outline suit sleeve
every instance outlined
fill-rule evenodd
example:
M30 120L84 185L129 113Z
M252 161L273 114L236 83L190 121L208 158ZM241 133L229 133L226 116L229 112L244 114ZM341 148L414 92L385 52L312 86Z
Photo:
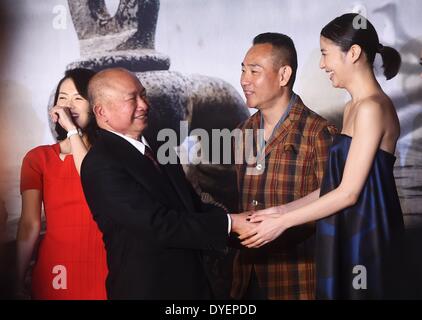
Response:
M202 249L220 249L225 247L227 239L227 215L215 214L215 212L195 213L181 212L165 206L156 200L124 170L120 164L109 162L93 157L88 154L83 161L81 171L82 184L86 199L95 219L103 231L109 226L116 225L125 230L136 233L140 237L164 247Z

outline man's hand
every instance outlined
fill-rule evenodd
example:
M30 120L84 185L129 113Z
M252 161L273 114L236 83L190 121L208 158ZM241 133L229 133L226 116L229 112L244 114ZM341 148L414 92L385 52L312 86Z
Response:
M285 215L275 214L263 214L254 218L255 224L254 222L255 227L251 230L246 233L241 234L238 238L243 242L240 243L248 248L258 248L274 240L280 236L288 227L284 220Z
M242 212L244 213L234 214L230 214L231 222L232 220L231 231L232 233L243 234L249 231L256 226L256 225L250 222L249 220L251 213L252 212Z

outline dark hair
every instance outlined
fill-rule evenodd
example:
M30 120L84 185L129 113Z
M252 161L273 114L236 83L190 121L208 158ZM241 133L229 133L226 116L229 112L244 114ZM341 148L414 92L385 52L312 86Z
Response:
M292 74L288 84L292 88L295 81L298 63L297 62L297 53L293 42L291 38L284 34L267 32L268 33L262 33L256 36L253 40L253 45L260 44L271 44L273 48L273 52L275 55L275 66L278 70L283 64L289 65L292 69Z
M347 52L354 44L359 45L366 56L369 64L372 66L375 59L376 53L380 53L383 61L384 74L388 80L392 78L398 73L401 63L401 58L399 53L393 48L380 44L379 41L378 35L373 25L364 17L355 13L348 13L336 18L330 22L322 29L321 34L324 37L332 41L341 48L343 52Z
M53 105L56 105L58 100L61 85L65 80L70 79L72 80L78 92L84 99L88 100L88 96L87 92L89 80L96 74L94 71L88 69L80 68L74 68L66 71L64 76L59 82L56 89ZM89 117L89 121L86 127L81 130L87 135L89 143L92 145L97 135L98 126L92 112L90 112ZM60 141L67 138L67 131L57 122L55 126L55 130L57 134L56 139Z

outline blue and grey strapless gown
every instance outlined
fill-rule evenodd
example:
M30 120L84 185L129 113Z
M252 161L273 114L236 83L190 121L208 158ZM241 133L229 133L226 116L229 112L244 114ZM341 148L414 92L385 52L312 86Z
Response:
M372 168L358 200L356 204L317 222L316 245L317 299L380 299L388 297L387 291L394 290L394 285L390 283L394 278L396 254L401 243L404 227L402 214L393 173L394 163L396 159L394 155L379 149L376 154ZM341 181L352 138L346 135L341 134L336 136L330 149L329 156L321 187L321 196L338 187Z

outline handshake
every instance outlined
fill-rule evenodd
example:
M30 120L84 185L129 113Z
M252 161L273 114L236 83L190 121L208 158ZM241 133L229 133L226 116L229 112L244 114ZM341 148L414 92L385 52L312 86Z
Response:
M238 234L238 237L242 245L248 248L258 248L272 241L281 235L287 228L287 227L283 218L282 207L278 207L274 208L270 208L257 211L249 211L237 214L230 214L232 224L231 227L231 232Z

